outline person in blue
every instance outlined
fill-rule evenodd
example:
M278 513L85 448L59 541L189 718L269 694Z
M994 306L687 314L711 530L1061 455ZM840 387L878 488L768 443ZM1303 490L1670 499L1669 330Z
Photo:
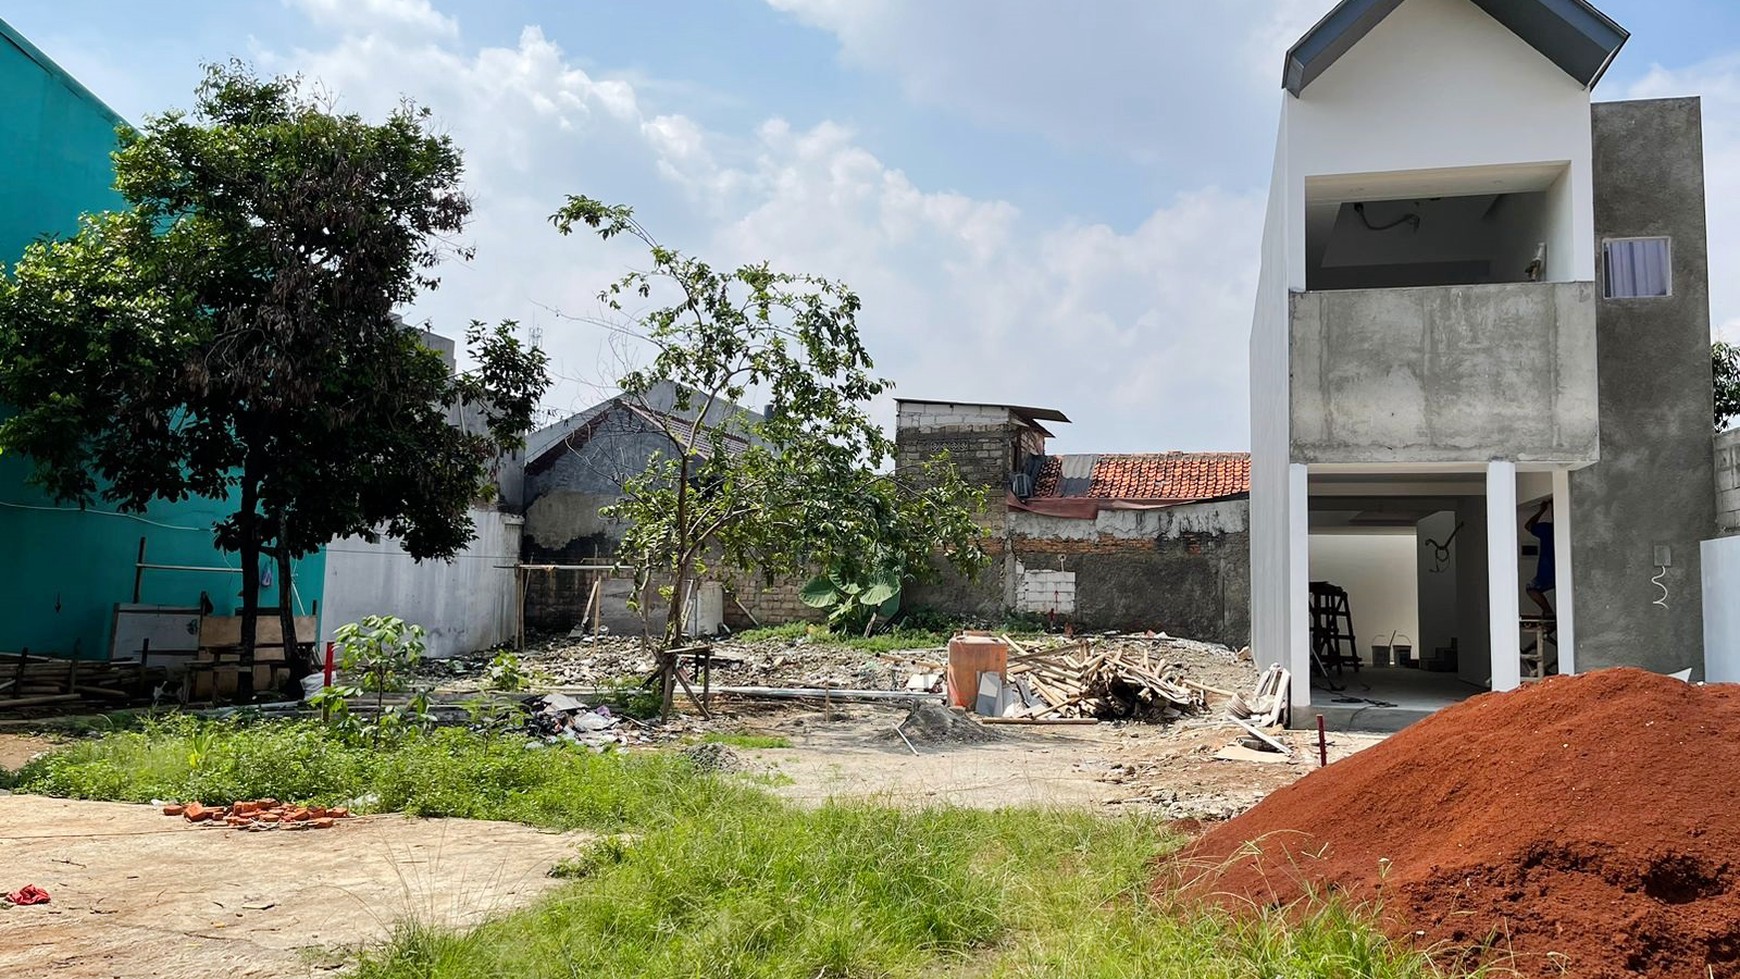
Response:
M1555 556L1551 499L1543 502L1537 510L1525 523L1525 527L1539 542L1536 573L1526 586L1527 595L1540 607L1542 616L1549 619L1555 618L1555 613L1546 595L1555 589Z

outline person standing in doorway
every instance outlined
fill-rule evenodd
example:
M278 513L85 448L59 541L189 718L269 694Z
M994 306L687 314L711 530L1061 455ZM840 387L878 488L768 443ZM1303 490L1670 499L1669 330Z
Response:
M1555 555L1551 499L1542 503L1535 513L1525 522L1525 529L1539 541L1536 574L1526 587L1526 592L1539 608L1543 617L1550 619L1555 618L1555 613L1546 594L1555 590Z

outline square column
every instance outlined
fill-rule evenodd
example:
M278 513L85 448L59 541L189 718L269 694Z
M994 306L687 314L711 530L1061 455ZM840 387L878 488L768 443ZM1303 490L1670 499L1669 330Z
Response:
M1570 498L1569 469L1555 469L1553 473L1552 515L1554 544L1556 589L1550 598L1554 608L1556 621L1556 645L1559 673L1565 675L1575 674L1574 604L1572 562L1572 511Z
M1288 668L1290 672L1291 702L1294 707L1303 708L1309 704L1311 691L1309 561L1309 490L1307 465L1293 463L1287 467L1287 616Z
M1486 476L1487 518L1487 562L1488 566L1491 688L1496 691L1517 689L1521 682L1520 602L1521 584L1519 579L1516 465L1509 460L1494 460L1488 463Z

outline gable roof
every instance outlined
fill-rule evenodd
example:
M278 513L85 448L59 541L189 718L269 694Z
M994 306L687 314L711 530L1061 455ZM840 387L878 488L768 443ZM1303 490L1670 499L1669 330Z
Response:
M1036 476L1032 498L1103 500L1148 504L1176 504L1246 494L1250 488L1250 454L1234 452L1167 452L1163 453L1075 454L1045 457Z
M1557 65L1586 88L1594 87L1630 34L1586 0L1469 0ZM1343 0L1287 51L1282 86L1296 97L1405 0Z

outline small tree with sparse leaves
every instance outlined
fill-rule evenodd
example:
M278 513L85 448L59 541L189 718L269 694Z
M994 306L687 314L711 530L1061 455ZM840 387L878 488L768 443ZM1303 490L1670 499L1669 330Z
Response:
M648 248L650 266L627 274L600 293L607 327L646 343L652 361L620 378L624 398L636 400L666 381L678 392L675 412L645 411L673 447L624 485L624 498L607 512L627 525L618 557L636 568L643 589L656 581L669 598L664 647L675 645L688 613L688 590L715 562L770 578L798 576L822 567L844 581L878 581L930 576L937 553L968 574L986 562L978 516L985 498L942 459L915 481L890 471L895 445L868 414L868 404L891 386L877 376L858 332L859 297L842 284L814 276L777 272L764 263L723 270L660 245L625 208L574 195L551 219L562 234L589 227L604 241L626 234ZM670 707L676 670L668 654L662 658L665 710ZM734 408L754 392L768 411L760 418ZM630 317L628 304L653 307Z

